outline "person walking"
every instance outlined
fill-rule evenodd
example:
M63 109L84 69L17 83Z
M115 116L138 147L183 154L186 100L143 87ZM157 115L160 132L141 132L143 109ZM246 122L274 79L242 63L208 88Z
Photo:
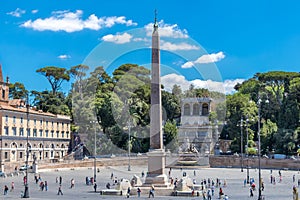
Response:
M152 196L154 199L154 186L151 186L151 188L149 192L149 198Z
M61 186L62 182L62 177L60 175L59 179L59 183Z
M59 194L63 195L62 188L60 184L59 186L57 195L61 195Z
M44 184L45 190L46 191L48 191L48 184L46 180Z
M207 194L207 199L210 200L212 199L211 191L212 190L208 189Z
M212 196L214 196L214 190L215 188L213 184L212 184L211 188Z
M138 198L139 196L140 198L141 190L138 186L137 191Z
M12 192L13 191L15 186L14 182L11 183L11 188L10 192Z
M94 186L94 191L97 192L97 185L95 181Z
M71 183L70 188L72 189L75 185L75 181L73 177L70 182Z
M254 188L250 187L250 197L253 197L253 189Z
M4 195L7 195L8 194L8 190L9 190L7 185L5 185L4 188Z
M127 192L127 198L129 198L130 197L130 193L131 191L130 187L128 187Z
M223 192L221 186L219 189L219 199L221 199L224 193Z

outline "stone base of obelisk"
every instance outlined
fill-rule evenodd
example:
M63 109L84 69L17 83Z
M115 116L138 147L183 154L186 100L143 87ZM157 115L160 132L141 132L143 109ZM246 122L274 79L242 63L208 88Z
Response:
M164 172L165 168L165 158L166 154L164 150L165 149L155 149L153 150L149 150L148 154L147 152L148 160L148 172L144 183L143 186L152 186L152 185L156 187L167 187L171 184L168 183L168 179Z

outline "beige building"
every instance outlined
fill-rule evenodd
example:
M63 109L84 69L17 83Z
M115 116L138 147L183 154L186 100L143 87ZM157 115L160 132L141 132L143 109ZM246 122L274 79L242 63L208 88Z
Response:
M31 163L35 157L37 162L50 161L57 161L63 159L67 154L70 137L70 116L57 115L40 111L30 107L26 107L26 101L19 99L9 100L9 96L8 77L4 83L2 75L2 69L0 65L0 125L1 129L0 134L0 156L1 170L4 171L8 165L18 167L25 164L26 159L27 141L28 140L29 163Z

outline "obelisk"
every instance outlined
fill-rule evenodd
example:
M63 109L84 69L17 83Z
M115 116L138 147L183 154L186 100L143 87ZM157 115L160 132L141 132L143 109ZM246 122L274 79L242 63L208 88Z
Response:
M160 54L159 41L158 24L155 10L155 14L154 29L152 35L152 55L151 78L151 101L150 124L150 148L148 154L148 171L147 176L145 182L146 185L156 185L163 186L164 184L166 187L168 182L167 177L164 173L165 167L165 157L166 155L163 146L162 123L162 113L161 92L160 69Z

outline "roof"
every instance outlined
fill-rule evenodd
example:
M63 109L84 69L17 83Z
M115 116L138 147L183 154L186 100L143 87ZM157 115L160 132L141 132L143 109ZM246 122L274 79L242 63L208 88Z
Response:
M182 103L208 103L212 101L213 101L213 99L209 97L202 97L200 98L186 98L182 99Z
M12 99L14 100L9 100L8 104L11 106L16 107L20 106L21 105L25 105L25 101L21 99Z
M30 114L40 115L45 116L58 118L60 119L71 120L70 117L71 116L61 115L57 115L52 113L46 112L40 111L42 110L37 110L30 108L29 111ZM16 112L27 113L27 108L24 106L15 107L10 105L0 104L0 110L4 110Z

